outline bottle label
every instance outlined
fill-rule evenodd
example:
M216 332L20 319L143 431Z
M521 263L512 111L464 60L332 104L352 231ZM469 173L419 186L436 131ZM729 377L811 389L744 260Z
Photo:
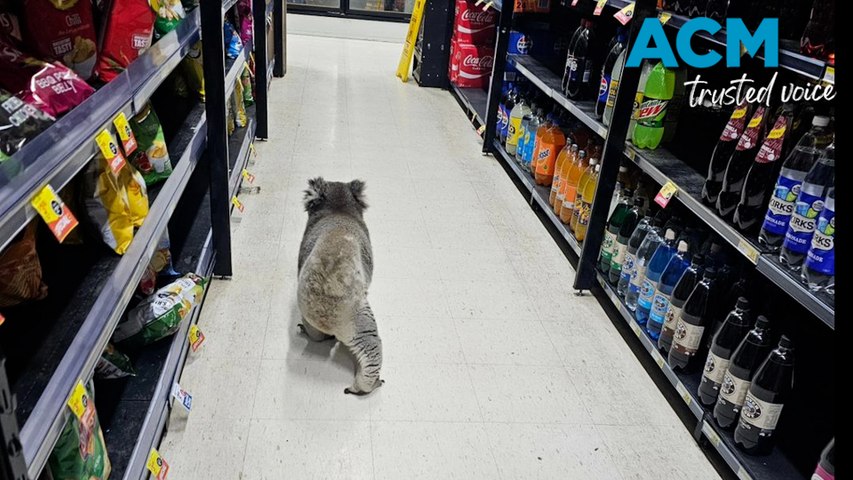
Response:
M763 120L765 112L765 107L759 106L756 110L746 129L739 139L736 150L740 151L749 150L755 147L758 142L761 135Z
M643 102L644 96L643 92L638 91L635 96L632 113L632 120L637 121L639 117L640 107ZM614 101L615 103L615 98Z
M741 415L741 420L748 424L765 431L772 432L777 426L784 404L778 404L770 403L759 399L749 392L746 396Z
M579 75L579 60L573 55L568 55L567 60L566 69L568 73L569 83L577 82Z
M614 248L616 243L616 235L608 230L605 230L601 250L601 257L603 261L608 262L612 261Z
M785 235L784 247L789 250L796 253L805 255L808 250L813 234L816 228L817 218L824 207L824 203L823 198L801 191L797 199L794 212L790 220L789 228Z
M704 333L706 327L694 325L683 320L684 312L677 323L674 336L674 343L680 347L688 357L696 354L700 347Z
M755 162L760 163L770 163L780 158L785 135L787 128L787 117L781 114L776 122L773 129L769 132L764 142L756 155Z
M722 384L729 364L730 360L719 357L710 351L704 367L703 376L715 384Z
M818 465L815 472L812 476L810 480L835 480L835 475L827 472L825 468L820 465Z
M619 80L613 79L609 79L609 89L606 102L606 108L613 108L615 105L616 98L618 91Z
M577 195L577 185L568 185L564 198L563 205L564 209L574 210L575 206L575 202Z
M666 315L668 311L669 301L670 296L660 292L660 290L656 290L652 298L650 314L650 319L659 324L663 324L666 319Z
M592 61L587 59L584 63L584 68L582 80L584 84L590 83L593 67Z
M658 128L663 126L663 121L666 114L666 109L669 102L667 100L653 99L647 99L642 102L639 108L637 115L637 121L642 125L647 127Z
M769 208L764 220L763 229L775 235L784 235L787 231L790 219L795 209L795 203L801 189L802 179L795 179L780 175L772 196L769 203Z
M578 221L578 225L588 225L590 218L591 211L592 207L592 204L585 201L582 201L580 205Z
M623 280L629 283L632 283L636 273L636 259L635 255L628 252L626 247L626 251L622 265L622 269L621 276Z
M721 135L720 140L725 142L736 140L742 133L745 125L748 106L745 102L744 104L736 109L735 110L729 120Z
M606 74L601 77L600 86L598 94L598 103L602 103L606 104L608 97L610 81L610 74Z
M834 242L835 212L825 208L818 221L805 262L807 268L812 271L822 274L832 276L834 275Z
M508 128L508 135L507 144L517 145L519 140L520 130L521 118L511 118Z
M623 265L625 261L627 249L627 245L617 242L613 251L611 258L611 269L616 270L623 270L624 273Z
M635 260L635 269L631 281L631 288L635 291L639 293L644 279L646 270L646 266L641 262L639 260Z
M736 412L743 405L751 384L750 380L744 380L734 375L731 372L727 371L724 375L720 390L720 396L737 408L733 408Z
M677 326L678 319L680 318L682 309L679 307L674 306L670 301L668 307L666 313L664 317L664 321L662 331L669 332L673 335Z
M656 288L656 282L653 282L647 279L643 279L640 290L640 295L638 299L638 305L645 310L651 310L652 304L652 299L654 295Z

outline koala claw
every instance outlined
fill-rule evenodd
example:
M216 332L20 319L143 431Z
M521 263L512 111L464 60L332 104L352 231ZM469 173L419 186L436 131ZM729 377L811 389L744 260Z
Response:
M345 394L350 394L358 396L362 396L367 395L373 391L369 392L360 391L349 388L351 387L346 387L344 391ZM374 390L378 388L385 383L385 380L379 380L379 385L374 388Z

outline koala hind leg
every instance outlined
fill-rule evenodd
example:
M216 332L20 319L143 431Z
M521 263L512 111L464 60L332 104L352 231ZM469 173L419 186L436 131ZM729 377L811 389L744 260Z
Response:
M307 336L310 340L317 342L321 342L334 337L322 332L310 325L310 323L303 318L302 322L297 325L301 332Z
M338 339L348 347L355 357L357 363L357 367L354 384L350 387L345 389L345 393L363 395L371 392L382 385L384 381L380 379L380 371L382 364L382 344L378 332L374 316L369 304L365 301L357 310L354 318L353 335Z

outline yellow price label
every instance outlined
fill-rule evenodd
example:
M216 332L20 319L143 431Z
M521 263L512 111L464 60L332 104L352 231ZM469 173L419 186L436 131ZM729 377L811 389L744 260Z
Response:
M683 383L679 382L676 386L677 391L685 403L689 406L692 402L692 397Z
M671 181L667 181L661 188L655 198L655 202L663 208L667 206L672 197L677 193L678 187Z
M602 13L603 9L606 5L607 4L607 0L598 0L594 11L594 15L598 16Z
M781 126L783 127L776 128L770 131L767 137L769 139L777 139L782 138L786 130L786 126Z
M73 413L78 419L82 419L89 405L88 393L82 381L78 381L71 393L71 394L67 401L67 404Z
M829 84L834 85L835 83L835 71L834 66L830 66L826 66L822 81Z
M494 5L495 4L491 1L488 1L484 7L483 6L483 11L486 11Z
M672 14L667 12L662 12L659 16L659 21L664 25L672 18Z
M169 466L156 449L152 448L145 466L149 470L156 480L165 480L169 470Z
M193 352L197 351L206 338L201 330L201 329L195 324L190 327L188 339Z
M243 179L251 184L254 182L255 176L248 171L246 168L241 171Z
M635 3L631 3L626 6L617 12L614 16L622 25L627 25L630 21L633 16L635 8Z
M748 241L741 239L738 243L737 249L749 259L752 263L757 265L760 255L759 251L748 242Z
M631 320L630 319L629 324L631 329L634 333L636 336L640 337L642 333L639 326L633 321Z
M96 143L114 174L117 174L121 168L125 165L125 160L118 147L113 136L109 131L105 129L98 134L95 138Z
M120 112L118 116L112 121L115 127L120 139L121 140L125 155L130 155L137 149L137 143L134 134L128 122L124 112Z
M254 142L252 142L249 147L251 154L252 152L253 157L257 157L257 153Z
M48 226L51 231L61 244L67 236L78 224L77 219L55 192L52 186L48 184L44 187L35 195L31 201L32 206Z
M244 205L239 200L236 196L233 196L231 200L232 204L242 213L244 210Z
M706 423L704 429L706 436L713 446L716 448L721 444L721 440L718 434Z
M652 350L652 356L654 360L657 364L659 368L663 368L664 364L665 366L665 361L662 355L656 350Z
M738 471L737 472L737 477L741 480L753 480L751 475L742 467L739 467Z

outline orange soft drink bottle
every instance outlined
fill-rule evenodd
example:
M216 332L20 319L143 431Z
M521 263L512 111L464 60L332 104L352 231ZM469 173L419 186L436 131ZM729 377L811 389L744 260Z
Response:
M555 171L557 156L566 144L566 138L556 121L556 119L553 115L549 115L549 119L539 129L537 136L538 141L536 149L534 153L537 161L537 167L535 171L535 179L537 184L551 187Z

